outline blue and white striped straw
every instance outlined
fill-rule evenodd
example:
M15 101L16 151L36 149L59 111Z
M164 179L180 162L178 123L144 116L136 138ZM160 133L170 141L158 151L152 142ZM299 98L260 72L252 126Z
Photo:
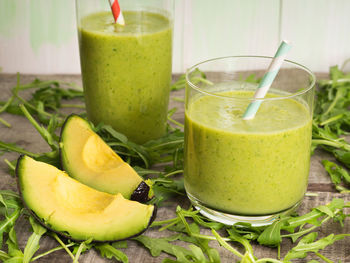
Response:
M278 72L288 52L291 48L290 44L287 41L283 40L278 49L272 61L258 86L258 87L254 95L256 99L264 98L268 91ZM246 120L253 119L259 108L262 102L263 101L257 100L253 100L248 106L244 114L243 115L243 119Z

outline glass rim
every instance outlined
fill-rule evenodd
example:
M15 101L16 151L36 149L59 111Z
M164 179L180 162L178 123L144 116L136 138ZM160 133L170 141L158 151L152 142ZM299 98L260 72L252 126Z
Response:
M284 95L277 97L263 98L259 98L249 97L251 98L244 97L246 98L232 96L222 95L216 94L218 93L210 92L206 91L199 87L195 84L190 81L189 75L194 69L200 65L213 61L226 59L233 58L248 58L271 59L275 58L270 56L246 55L238 55L236 56L223 56L205 60L201 62L197 63L186 70L185 74L185 78L186 82L192 88L203 94L209 95L215 97L226 99L244 100L253 101L268 101L288 99L300 96L308 92L314 88L316 81L316 77L312 71L308 67L304 66L299 63L289 60L284 60L283 64L286 62L295 66L303 70L311 76L312 80L308 87L308 88L302 90L298 92L292 93L289 95Z

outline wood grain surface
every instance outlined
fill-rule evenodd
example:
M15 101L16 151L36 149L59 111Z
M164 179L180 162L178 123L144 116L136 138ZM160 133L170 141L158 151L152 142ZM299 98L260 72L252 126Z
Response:
M336 192L320 162L322 159L330 159L329 155L318 150L311 158L311 165L308 191L317 196L306 196L298 212L302 214L306 212L311 208L321 204L326 204L336 197L345 199L350 202L349 195L343 195ZM37 132L24 117L4 113L0 116L12 124L12 128L6 128L0 124L0 140L5 142L14 143L30 151L38 153L50 150ZM128 241L128 249L121 249L128 255L130 263L159 263L169 255L163 254L158 257L152 257L147 250L133 241ZM350 239L343 239L332 246L325 249L323 254L334 261L350 262ZM9 175L7 166L2 160L6 158L13 161L19 154L10 153L6 153L0 157L0 189L10 189L16 191L15 179ZM178 198L167 203L166 206L160 208L156 220L161 220L171 218L175 216L175 209L178 204L186 208L190 205L186 198ZM14 86L16 82L16 76L12 75L0 74L0 100L6 100L10 95L10 88ZM350 221L346 220L343 228L338 224L330 222L321 227L318 231L320 236L326 236L331 233L350 233ZM20 246L24 247L29 236L31 234L29 222L25 218L21 217L17 226L16 230ZM172 93L169 107L177 107L178 110L174 117L178 121L183 122L184 116L184 110L183 103L171 99L174 97L184 97L184 91L179 91ZM62 263L71 261L70 257L63 251L58 251L42 258L36 262L53 262ZM81 77L78 75L43 75L38 78L44 80L58 80L68 82L74 82L81 86ZM84 263L115 262L101 257L95 250L91 250L81 256L79 262ZM277 257L277 250L272 248L263 247L253 243L254 249L256 257ZM212 241L211 245L219 250L221 257L223 263L234 262L239 259L233 256L229 251L220 247L216 242ZM39 252L44 251L57 246L57 242L52 237L45 237L41 240ZM160 237L168 234L165 232L160 232L155 229L150 229L144 234L154 237ZM287 239L282 243L281 254L283 255L291 248L291 244ZM29 74L21 77L21 83L29 83L35 78ZM294 262L306 262L313 257L305 259ZM187 246L179 241L178 244Z

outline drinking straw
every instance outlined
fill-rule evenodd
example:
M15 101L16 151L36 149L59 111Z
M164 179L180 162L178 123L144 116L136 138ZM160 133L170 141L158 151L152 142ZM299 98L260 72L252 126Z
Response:
M287 41L283 40L278 49L267 70L258 86L253 98L264 98L268 91L278 72L288 52L291 48L290 44ZM249 120L254 118L262 102L263 101L257 100L253 100L248 106L243 116L243 120Z
M109 1L114 18L115 22L116 23L124 26L125 24L124 18L122 13L120 7L118 0L109 0Z

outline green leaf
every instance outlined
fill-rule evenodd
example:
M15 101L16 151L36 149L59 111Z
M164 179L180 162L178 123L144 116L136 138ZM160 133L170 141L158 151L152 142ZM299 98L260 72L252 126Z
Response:
M222 246L228 250L235 255L241 258L244 256L238 251L227 243L213 228L212 231L212 232L216 238L217 242Z
M334 217L334 213L328 206L322 205L320 206L319 206L316 208L314 209L316 209L331 217Z
M95 248L100 251L101 256L110 259L114 258L124 263L128 263L129 261L127 256L121 251L112 246L107 243L105 243L101 245L95 245Z
M186 249L180 246L171 244L169 242L177 240L181 237L181 234L177 234L168 237L158 238L154 238L143 235L133 238L133 240L135 240L139 242L145 246L147 248L148 248L152 256L156 257L160 255L162 251L163 252L175 256L173 249L176 248L176 250L182 252L185 256L193 254Z
M116 131L109 125L102 125L104 126L100 128L104 129L107 132L113 137L119 141L124 143L128 143L128 140L126 136Z
M3 204L7 211L8 208L6 203L5 200L4 200L2 195L0 193L0 203Z
M348 168L350 168L350 152L349 150L345 150L339 149L337 150L333 150L332 152L336 158L336 159L342 163ZM349 179L345 180L349 183L350 183L350 181Z
M263 245L272 246L276 246L280 244L282 240L281 234L280 234L282 226L283 226L285 222L283 221L275 221L275 222L267 227L258 238L258 242Z
M316 226L319 226L321 222L317 220L319 218L325 215L325 213L321 211L317 207L312 209L312 211L308 213L301 216L292 218L287 221L288 225L281 228L284 229L294 228L301 225L302 225L306 223L312 224ZM326 206L333 212L337 210L335 209L343 209L344 207L344 200L342 199L335 198ZM323 206L322 204L321 207Z
M29 112L24 105L20 104L22 105L19 106L23 113L30 122L39 133L42 137L47 143L51 148L54 151L58 151L59 149L58 142L58 138L54 133L54 131L52 134L43 126L37 123L30 113ZM51 118L55 119L55 118L54 114Z
M170 258L166 258L161 262L164 263L177 263L180 261L169 259Z
M296 246L289 251L284 258L284 260L289 260L299 258L305 258L309 252L317 252L332 244L339 239L333 235L335 234L330 234L330 235L324 238L314 241L317 237L317 233L313 232L301 239L297 246Z
M253 263L255 262L254 258L252 258L251 254L247 251L243 256L240 262L241 263ZM267 262L269 262L268 260Z
M7 143L0 141L0 149L5 151L14 152L22 154L24 154L28 155L32 157L38 157L39 155L25 150L13 144L9 143Z
M21 263L23 260L23 254L21 250L19 248L17 238L14 228L13 226L9 232L8 241L7 239L6 243L8 247L8 254L14 262L17 262L17 260L21 259Z
M326 170L330 176L333 183L335 184L337 190L338 189L343 189L340 191L344 192L348 190L350 190L343 186L341 186L342 181L343 182L346 184L350 184L350 175L347 170L333 162L327 160L323 160L322 163Z
M61 246L74 261L74 256L70 250L69 248L72 244L73 243L67 244L66 244L60 239L56 233L50 233L50 235L52 235Z
M34 231L29 238L24 249L23 263L29 263L33 257L35 253L40 247L39 242L41 237L46 231L47 230L37 223L33 217L30 217L29 220L33 230Z
M18 198L18 199L20 198L19 194L10 190L0 190L0 194L5 196L9 196L14 198Z
M43 227L38 223L36 221L31 215L29 218L30 223L35 234L39 235L40 236L41 236L47 231L46 228Z
M93 238L91 238L87 240L80 243L81 244L77 247L78 248L73 250L73 254L75 254L75 256L73 260L73 263L78 263L78 260L81 254L89 250L92 246L90 243L93 241Z
M159 206L161 206L162 202L174 196L179 195L185 195L184 184L184 180L183 178L175 179L170 178L165 176L161 174L157 178L151 179L153 185L152 187L154 194L156 198L155 203Z
M189 249L190 248L192 252L194 257L201 262L205 262L206 260L205 256L202 251L198 246L193 245L189 245Z
M11 258L5 251L0 250L0 261L5 262L7 260Z
M125 241L121 241L113 242L111 245L116 248L118 249L119 248L127 248L128 246L126 239Z
M2 247L3 235L4 233L8 233L13 227L14 226L17 219L21 213L22 210L20 209L16 209L13 213L5 217L6 218L2 221L0 221L0 247Z
M209 255L208 253L209 258L211 258L213 263L220 263L221 261L219 252L215 249L211 248L208 251Z
M227 231L229 234L229 238L234 241L238 242L243 245L246 250L247 253L251 255L253 255L253 249L251 245L248 240L240 235L237 231L234 226L230 229L227 229Z
M188 260L184 254L183 250L178 248L179 247L172 247L172 253L175 257L176 255L177 261L175 262L182 263L193 263L189 259Z
M4 214L2 215L7 216L14 210L23 208L22 207L22 203L19 197L12 195L8 195L4 193L6 190L5 191L0 191L0 195L2 197L2 201L3 201L5 205L2 210L1 208L0 210L0 214ZM1 192L3 192L3 194L1 194Z
M3 262L6 263L22 263L23 261L23 257L21 256L16 256L12 257L9 259Z

